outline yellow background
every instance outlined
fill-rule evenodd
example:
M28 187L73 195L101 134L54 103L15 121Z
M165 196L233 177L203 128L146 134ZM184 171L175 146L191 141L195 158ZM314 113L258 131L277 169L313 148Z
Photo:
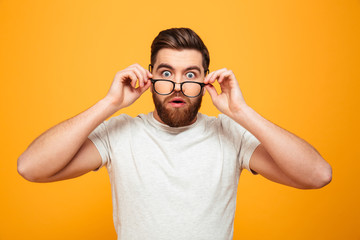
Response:
M27 239L117 239L113 224L110 185L106 169L89 173L75 179L52 183L30 183L17 174L16 166L17 158L36 137L50 127L85 110L105 95L116 72L136 62L145 67L149 64L151 42L160 30L172 27L191 27L200 35L209 49L211 58L210 69L214 70L225 67L234 70L247 103L264 117L310 142L333 167L333 181L321 190L299 190L273 183L259 176L252 176L245 170L239 182L234 239L360 239L359 181L360 159L359 129L360 33L360 1L353 0L239 1L232 0L212 1L68 1L20 1L0 0L0 52L1 106L0 231L0 240ZM154 110L151 96L148 91L132 106L121 111L132 116ZM211 115L219 114L206 94L201 112Z

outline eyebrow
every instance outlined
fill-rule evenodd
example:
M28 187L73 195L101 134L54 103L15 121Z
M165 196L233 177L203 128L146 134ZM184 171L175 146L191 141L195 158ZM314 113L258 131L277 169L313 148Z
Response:
M171 70L175 70L173 69L175 68L170 65L165 63L163 63L159 64L159 65L156 70L157 70L161 68L167 68ZM201 69L198 66L194 65L195 66L190 66L185 69L185 71L194 70L196 70L201 73Z

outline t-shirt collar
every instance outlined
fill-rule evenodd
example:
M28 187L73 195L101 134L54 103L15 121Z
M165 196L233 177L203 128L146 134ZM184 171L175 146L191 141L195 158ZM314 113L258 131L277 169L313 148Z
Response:
M199 112L197 115L197 118L195 122L189 125L180 127L171 127L165 124L160 122L156 119L155 118L153 112L151 112L147 115L147 119L151 125L155 126L156 128L161 129L167 132L174 133L179 133L185 131L194 127L201 121L202 116Z

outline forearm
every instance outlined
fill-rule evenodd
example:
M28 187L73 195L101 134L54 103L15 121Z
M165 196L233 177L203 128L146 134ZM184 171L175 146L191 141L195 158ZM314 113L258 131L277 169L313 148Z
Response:
M41 178L51 176L61 170L69 163L85 141L90 133L101 123L117 111L107 99L103 99L82 113L55 126L45 132L32 142L23 154L18 158L18 170L24 174L32 178Z
M305 186L309 186L318 184L320 185L329 178L329 172L331 178L331 167L312 146L302 139L287 131L272 123L261 116L248 106L246 106L241 111L234 115L234 120L251 132L262 144L277 165L288 177Z

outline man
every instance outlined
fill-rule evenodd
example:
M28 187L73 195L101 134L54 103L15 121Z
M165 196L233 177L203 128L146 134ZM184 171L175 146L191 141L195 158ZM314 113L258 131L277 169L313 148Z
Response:
M275 182L302 189L321 188L331 181L331 167L314 148L303 140L266 120L249 107L244 100L237 81L232 71L224 68L207 74L209 65L209 53L203 42L192 30L185 28L175 28L160 32L151 45L151 63L149 72L137 63L117 73L107 95L92 107L80 114L48 130L34 141L18 160L18 171L26 179L36 182L52 182L77 177L91 171L96 171L106 164L110 178L112 193L115 228L119 239L232 239L237 187L241 171L245 168L255 174L259 174ZM155 107L154 112L134 118L124 114L105 120L119 110L133 104L148 88L152 90ZM198 113L205 90L210 94L213 103L221 113L217 118ZM212 84L216 81L222 86L220 95Z

